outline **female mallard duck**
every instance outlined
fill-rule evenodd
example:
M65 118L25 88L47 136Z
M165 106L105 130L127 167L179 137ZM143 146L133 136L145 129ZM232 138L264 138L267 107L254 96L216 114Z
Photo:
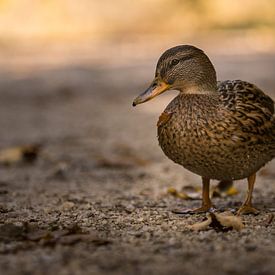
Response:
M274 104L273 100L254 85L240 80L217 82L215 70L210 60L203 51L193 46L181 45L172 48L163 53L157 64L155 77L149 88L134 100L133 106L143 103L168 90L177 90L181 93L172 100L160 117L157 125L159 143L163 151L170 159L202 177L203 191L202 207L188 212L195 213L208 211L213 206L209 197L209 189L210 179L226 181L248 178L248 193L245 201L237 213L254 213L258 212L252 205L252 194L257 171L275 157L275 125Z

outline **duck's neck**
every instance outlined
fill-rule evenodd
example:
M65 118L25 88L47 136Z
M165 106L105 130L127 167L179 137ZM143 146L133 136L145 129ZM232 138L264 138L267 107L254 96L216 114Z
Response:
M205 85L187 85L184 87L180 89L179 88L180 94L201 94L214 95L218 93L217 85L216 83L212 84L210 84L206 83Z
M210 95L213 94L213 95L218 93L217 84L217 82L216 81L206 82L206 81L202 84L203 83L198 83L200 84L189 82L191 83L184 83L181 88L180 86L178 89L180 92L180 94L206 94Z
M199 70L198 70L194 76L180 82L180 86L179 89L182 93L189 94L214 94L218 93L216 73L214 67L210 61L208 63Z

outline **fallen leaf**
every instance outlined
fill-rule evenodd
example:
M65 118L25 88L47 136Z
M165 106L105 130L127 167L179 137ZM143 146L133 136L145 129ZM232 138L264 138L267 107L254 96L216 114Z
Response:
M30 145L26 145L4 149L3 148L0 152L0 164L5 165L10 165L15 164L21 162L25 162L30 163L34 162L37 158L41 148L41 144L32 144Z
M239 192L233 185L233 181L229 180L225 181L220 181L217 186L212 189L210 193L211 193L211 197L222 197L233 196L239 193Z
M168 188L167 193L170 194L175 197L185 200L197 200L202 198L202 191L201 187L197 187L190 185L186 185L179 191L172 187ZM233 186L232 187L233 182L231 181L221 181L219 184L210 191L210 197L223 197L232 196L238 194L238 190Z
M238 231L239 231L244 228L244 224L242 222L240 217L239 216L235 216L232 214L228 212L225 212L220 214L210 213L213 219L214 220L213 216L214 217L215 217L220 224L225 228L229 229L230 231L230 228L234 229Z
M201 199L202 197L202 191L201 187L197 187L189 185L185 185L181 190L181 192L183 192L187 194L190 199L194 200Z
M188 225L187 227L192 230L197 231L199 231L206 230L211 223L212 221L212 219L210 215L208 215L206 220L202 221L203 222L196 223L192 225Z
M175 197L186 200L193 200L200 199L201 197L201 192L197 190L201 190L192 186L184 186L182 190L183 191L178 191L174 188L172 187L168 188L167 193Z
M182 192L177 191L175 188L171 187L169 189L168 187L167 193L177 198L184 199L186 200L189 199L188 195Z
M195 231L199 231L208 229L208 227L212 227L215 231L222 232L226 232L234 229L235 230L239 231L244 228L244 224L242 223L241 218L228 213L229 212L227 212L219 214L215 213L208 213L207 216L207 220L197 223L188 226L188 228Z

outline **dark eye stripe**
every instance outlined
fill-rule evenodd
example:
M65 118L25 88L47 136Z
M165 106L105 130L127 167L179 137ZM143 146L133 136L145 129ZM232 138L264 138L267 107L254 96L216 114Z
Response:
M173 59L170 64L170 67L172 67L176 65L181 61L184 61L194 58L194 55L188 55L180 59Z

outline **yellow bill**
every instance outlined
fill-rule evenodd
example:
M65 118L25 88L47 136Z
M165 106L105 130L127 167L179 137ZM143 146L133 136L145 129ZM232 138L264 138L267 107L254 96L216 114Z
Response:
M134 100L132 105L135 106L137 105L145 102L148 101L164 92L170 88L170 85L158 79L154 79L154 80L148 89L137 97Z

